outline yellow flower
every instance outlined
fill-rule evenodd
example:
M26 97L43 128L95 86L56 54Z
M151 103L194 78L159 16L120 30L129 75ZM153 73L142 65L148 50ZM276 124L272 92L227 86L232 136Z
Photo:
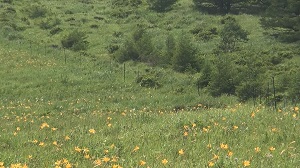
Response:
M193 128L197 126L196 125L194 122L192 125Z
M203 130L202 128L203 132L208 132L208 129L204 127L203 126Z
M162 162L162 164L166 165L168 162L168 160L167 159L163 159Z
M109 150L105 149L107 150L104 150L104 153L107 154L109 153Z
M218 160L219 158L219 156L215 154L213 154L213 158L214 160Z
M88 153L89 151L89 149L87 148L83 148L82 151L83 149L83 153Z
M65 136L65 141L71 140L70 139L70 137L69 136Z
M184 132L183 136L184 134L184 136L188 136L188 132Z
M140 160L139 165L142 166L146 164L146 162L142 160Z
M52 144L56 146L58 145L57 142L58 141L54 141Z
M233 130L239 129L238 128L238 126L233 126Z
M60 166L62 163L62 161L61 160L57 160L55 163L56 166Z
M72 164L71 163L67 163L65 166L65 168L72 168Z
M297 114L296 113L292 115L294 119L295 118L297 117Z
M212 146L213 145L209 144L208 143L207 148L211 148Z
M117 162L118 161L118 157L114 156L111 158L111 162Z
M220 148L225 150L228 149L228 145L226 144L221 143L220 146Z
M184 150L182 149L181 149L178 151L179 155L183 155L184 154Z
M40 146L44 146L45 145L44 142L40 142L39 145Z
M140 149L139 146L135 146L135 149L134 147L133 152L135 152L139 150Z
M273 146L269 148L270 151L274 151L275 149Z
M243 166L246 167L250 166L250 161L249 160L245 160L244 162L243 160Z
M255 113L253 111L251 114L251 118L254 118L255 117Z
M208 162L208 166L211 167L215 166L214 165L214 162L210 162L212 161Z
M19 131L20 131L20 127L17 127L16 130Z
M107 126L110 127L113 125L110 123L108 123Z
M260 152L261 151L260 147L256 147L254 148L256 153Z
M95 129L89 129L89 133L91 134L95 134L96 133Z
M273 132L277 132L277 128L272 128L271 131Z
M188 125L184 125L184 129L187 130L189 129L189 126Z
M58 128L53 128L55 127L51 128L52 131L56 131L57 129Z
M95 165L96 166L100 166L102 163L100 159L98 159L93 162Z
M89 154L85 154L84 157L85 159L89 159L90 157L90 155Z
M109 157L106 157L102 158L102 161L107 163L108 161L109 163L110 159Z
M299 111L299 107L295 106L297 107L294 107L294 111Z
M4 162L0 162L0 166L4 166Z
M115 148L115 145L113 144L111 145L110 146L111 149Z
M112 164L112 168L123 168L119 165L114 164L113 166Z
M222 117L222 120L225 121L226 119L226 117Z
M48 124L44 122L44 123L41 124L40 129L42 129L46 127L48 128L50 126Z
M28 155L28 159L32 159L33 156L32 155Z
M109 121L113 119L111 117L107 117L108 122Z
M228 157L231 157L233 154L232 150L231 152L230 150L227 154Z
M75 151L80 153L81 151L81 150L77 145L75 148Z

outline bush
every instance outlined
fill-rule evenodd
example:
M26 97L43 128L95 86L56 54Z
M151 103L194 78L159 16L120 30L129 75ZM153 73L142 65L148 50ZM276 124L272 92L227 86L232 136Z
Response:
M27 9L27 14L28 12L29 17L34 19L35 18L41 17L45 17L48 11L47 8L46 8L43 6L35 5L33 5Z
M142 0L113 0L111 1L113 9L115 7L120 7L129 6L136 7L142 4Z
M85 32L77 31L79 30L74 30L74 31L70 33L61 40L62 46L65 48L70 49L75 51L86 50L88 49L88 44L87 37Z
M221 39L221 41L219 45L219 49L224 52L231 52L237 49L237 42L243 41L247 41L248 39L248 32L247 32L239 25L235 19L231 17L228 17L222 20L222 21L224 24L224 26L220 33Z
M141 61L145 62L150 63L152 64L155 59L153 59L153 48L151 39L150 35L146 32L146 29L142 27L138 27L133 33L125 42L120 48L116 53L115 51L114 57L117 61L122 62L130 60L137 61Z
M148 3L150 7L150 9L154 10L158 12L163 12L171 9L171 6L177 2L179 0L147 0Z
M162 86L159 81L160 77L161 77L161 73L155 71L147 70L146 71L147 73L138 77L136 81L136 82L140 84L140 86L150 88L158 88Z
M40 28L45 29L50 29L60 24L61 22L61 20L57 18L48 18L46 19L41 21L40 25L39 23Z
M193 72L197 71L200 69L199 64L199 62L196 57L196 50L191 40L189 39L193 39L187 36L189 35L182 34L181 34L177 41L176 46L175 44L175 49L173 53L173 57L171 61L172 61L172 66L175 71L182 72L187 72L185 71Z

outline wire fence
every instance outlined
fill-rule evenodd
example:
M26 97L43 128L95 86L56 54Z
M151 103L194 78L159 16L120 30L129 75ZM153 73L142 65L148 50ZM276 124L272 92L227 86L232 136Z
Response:
M42 57L51 58L56 60L62 65L68 65L69 61L71 63L76 62L79 68L84 64L84 66L82 67L91 68L92 65L97 70L103 70L106 76L110 78L117 78L125 83L135 81L140 76L141 72L135 68L125 63L121 66L111 58L107 58L103 60L99 59L84 52L75 52L64 48L58 45L52 44L42 43L38 43L28 40L21 39L15 40L9 40L5 38L1 37L2 38L0 41L1 46L9 49L13 49L27 52L33 57ZM293 98L285 97L277 94L277 87L280 87L277 81L276 77L272 77L269 81L268 87L264 94L261 94L257 97L253 97L252 100L254 106L260 105L262 104L272 108L275 110L288 108L291 106L297 106L299 102L299 97ZM195 85L195 91L199 92L199 88ZM100 67L104 65L106 67ZM255 88L252 89L255 91Z

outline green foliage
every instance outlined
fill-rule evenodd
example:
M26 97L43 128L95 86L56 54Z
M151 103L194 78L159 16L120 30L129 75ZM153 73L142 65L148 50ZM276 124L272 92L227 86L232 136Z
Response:
M299 18L300 12L300 2L297 0L270 0L271 4L267 9L265 17L264 16L261 20L261 25L267 29L272 28L279 29L277 33L279 33L279 38L285 41L289 42L293 42L299 40L300 40L300 22ZM280 28L284 28L283 32Z
M61 24L61 20L57 18L47 18L43 20L42 20L40 24L40 28L45 29L51 29L55 27L56 26Z
M89 42L85 39L87 39L87 36L85 32L77 31L79 30L74 30L66 36L61 40L61 43L64 48L70 49L75 51L86 50L88 49Z
M142 0L113 0L111 1L112 7L116 8L114 7L124 7L126 6L137 7L142 4Z
M158 12L163 12L167 11L171 9L172 5L173 5L179 0L147 0L147 2L149 5L150 9L154 10Z
M172 66L175 71L182 72L195 72L200 70L199 61L196 56L196 50L191 39L192 39L189 35L182 33L181 33L178 38L177 41L173 55L172 60Z
M224 51L225 52L231 52L237 49L237 42L243 41L247 41L248 39L248 34L237 22L234 18L228 17L223 21L225 22L223 27L220 33L221 41L219 45L220 50Z
M239 82L237 76L237 70L234 65L230 59L228 55L221 55L216 57L216 59L214 63L215 67L212 72L211 77L211 79L209 83L209 92L214 96L219 96L223 94L234 95L235 93L236 86L237 86Z
M45 17L48 12L48 9L44 6L36 4L32 5L26 9L26 13L27 12L29 17L33 19L35 18L44 17Z
M159 81L162 75L160 72L155 71L147 69L145 74L143 74L136 79L136 82L140 84L140 86L148 88L158 88L162 86L162 85Z
M152 60L154 61L151 56L153 48L152 45L151 38L148 33L147 35L146 29L142 27L138 27L125 42L120 48L120 49L115 52L114 57L114 58L120 62L122 62L130 60L148 62Z
M233 4L236 3L240 2L240 0L193 0L194 3L196 7L201 9L205 9L209 12L216 13L214 12L229 13Z
M203 66L201 70L201 75L198 80L197 82L197 86L201 88L207 87L211 81L211 77L213 69L213 63L212 65L211 61L206 60L203 65Z
M1 0L4 2L2 3L7 3L12 4L13 2L13 0Z

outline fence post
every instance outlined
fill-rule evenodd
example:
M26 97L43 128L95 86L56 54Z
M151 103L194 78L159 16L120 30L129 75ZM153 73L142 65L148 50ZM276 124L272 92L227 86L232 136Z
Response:
M64 56L64 60L66 65L67 58L66 57L65 48L63 48Z
M126 73L126 67L125 66L126 64L124 62L124 68L123 73L124 81L125 83Z
M276 95L275 82L275 78L273 75L272 80L273 90L274 104L275 112L277 108Z

